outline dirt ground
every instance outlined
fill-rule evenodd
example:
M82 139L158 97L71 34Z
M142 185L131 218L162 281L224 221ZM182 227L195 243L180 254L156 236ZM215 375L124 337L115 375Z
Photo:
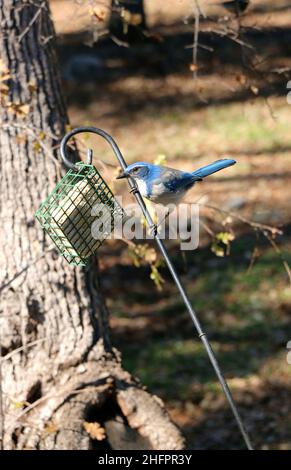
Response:
M84 44L82 38L91 34L92 18L86 2L52 0L51 5L58 35L59 50L72 127L89 124L101 127L113 135L119 144L127 161L151 161L164 157L169 166L190 170L224 156L232 156L238 163L230 170L213 176L191 190L186 200L201 203L200 245L197 250L180 255L177 244L170 244L170 251L193 303L218 355L255 446L260 449L291 449L290 366L287 362L287 343L291 338L291 293L289 276L291 217L291 154L290 131L291 107L287 102L287 85L291 56L291 4L286 1L252 1L249 12L239 20L244 28L243 41L256 50L210 33L213 17L220 18L218 25L227 24L237 28L237 19L225 20L221 7L207 7L207 2L199 2L208 16L201 24L201 46L198 50L198 78L194 80L191 72L193 33L193 1L174 0L170 6L162 1L144 1L147 21L153 39L128 47L117 46L112 40L100 38L93 48ZM160 269L165 282L159 292L151 281L149 266L135 267L124 242L109 241L99 250L103 284L110 310L113 341L122 350L125 367L138 376L149 389L163 399L175 422L183 429L190 449L244 448L242 442L201 345L165 268ZM114 191L130 200L124 183L114 182L114 161L109 148L99 140L88 137L84 143L94 149L95 161L101 168ZM96 59L93 77L75 75L69 60L80 55ZM215 234L228 231L234 235L229 255L221 257L213 247ZM244 222L241 218L280 228L283 233L275 239L276 246L266 236L271 232ZM246 60L250 56L257 59L259 73L254 73L241 66L242 50ZM232 213L227 221L227 214L208 209L207 204Z

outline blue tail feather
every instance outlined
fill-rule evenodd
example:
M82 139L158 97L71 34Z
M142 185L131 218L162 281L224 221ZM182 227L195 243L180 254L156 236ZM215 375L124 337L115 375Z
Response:
M220 159L193 172L192 174L195 179L202 179L216 172L235 164L236 162L235 160L231 159Z

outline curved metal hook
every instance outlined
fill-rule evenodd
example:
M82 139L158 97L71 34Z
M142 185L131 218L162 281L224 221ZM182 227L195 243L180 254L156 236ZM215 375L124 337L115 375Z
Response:
M66 134L63 138L60 145L60 151L63 161L67 167L74 170L76 167L69 159L67 153L67 145L69 140L76 135L83 132L92 133L96 134L102 137L109 143L117 158L119 162L122 169L125 170L127 166L125 161L118 146L110 134L99 128L93 127L78 127ZM88 148L88 158L87 160L88 164L92 164L92 150Z

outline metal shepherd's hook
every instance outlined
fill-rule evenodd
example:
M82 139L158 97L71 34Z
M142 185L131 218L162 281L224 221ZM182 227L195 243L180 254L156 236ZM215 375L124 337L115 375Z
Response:
M159 248L165 260L170 272L193 322L199 337L203 344L219 381L230 406L239 429L246 445L249 450L253 450L253 448L230 390L218 363L215 354L207 337L200 324L200 322L193 308L176 271L169 257L166 249L156 230L154 232L154 237ZM66 147L69 140L74 136L80 133L94 133L104 138L111 146L120 165L123 171L128 167L123 157L119 148L113 138L106 132L100 128L90 127L78 127L64 136L61 143L60 150L62 158L67 167L74 169L75 165L69 160L66 151ZM154 229L155 225L147 209L144 201L135 183L131 178L127 178L131 191L136 199L142 211L148 225L150 229ZM88 163L92 164L92 151L88 150Z

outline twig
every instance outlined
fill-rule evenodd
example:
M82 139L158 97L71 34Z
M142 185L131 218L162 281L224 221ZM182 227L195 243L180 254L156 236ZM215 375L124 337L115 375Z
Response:
M58 141L60 138L59 136L55 134L50 131L43 131L45 130L36 126L18 123L14 122L10 122L9 124L5 122L0 122L0 127L4 128L2 129L7 129L11 128L28 130L41 133L53 139Z
M194 80L196 80L198 75L197 70L198 70L197 61L198 47L199 31L200 11L199 5L197 0L194 0L194 13L195 19L194 23L193 42L192 62L193 72L193 76Z
M18 42L20 43L24 37L29 31L41 13L43 8L45 7L45 1L43 1L39 7L37 11L27 26L19 36L18 38Z
M2 357L1 357L0 362L0 366L1 368L1 363L9 359L16 354L22 351L23 350L33 346L39 343L46 341L47 338L42 338L40 339L39 339L24 345L15 349L9 353Z
M274 236L280 235L284 232L276 227L263 224L252 221L244 217L229 211L207 204L203 204L203 206L219 212L228 215L241 221L249 225L255 229L260 231L264 235L271 245L275 251L280 257L285 270L288 276L291 285L291 269L288 262L285 258L282 252L277 244L274 240Z
M25 272L28 270L45 256L48 252L53 250L56 247L54 245L50 245L41 255L34 260L27 264L24 268L19 271L9 280L5 283L0 286L0 293L10 285L20 276Z
M43 150L47 155L56 165L60 167L62 166L61 162L54 157L51 150L56 147L49 148L42 140L41 140L37 134L37 132L42 132L46 135L46 133L41 129L35 128L37 127L32 127L25 125L20 125L12 123L6 124L8 123L2 123L0 124L3 129L8 129L12 128L19 129L23 129L35 139ZM47 134L52 139L56 140L58 139L56 135L51 134L51 135Z
M110 37L113 41L115 43L119 46L123 47L128 48L130 47L129 43L126 42L121 40L112 34L111 33Z
M251 226L256 229L260 230L263 232L264 230L268 231L272 233L272 235L281 235L283 234L282 230L281 230L276 227L252 221L238 214L220 208L209 204L204 203L203 206L221 213L223 213L239 220L246 224L250 225Z
M29 412L33 409L40 405L42 403L52 398L55 398L60 397L67 394L67 397L70 397L72 395L76 395L90 391L99 390L101 385L97 386L90 386L80 389L73 389L72 391L71 387L64 387L64 389L58 393L50 394L46 395L42 397L30 404L17 416L16 417L14 421L8 425L6 432L15 426L16 422L18 421ZM110 376L106 377L104 377L104 381ZM110 386L108 383L108 387Z
M208 32L216 34L220 36L221 37L227 37L238 44L248 48L252 50L254 50L254 47L250 44L249 44L242 40L237 37L237 32L229 28L226 28L225 26L224 30L220 29L216 29L210 28L206 29L206 32Z
M267 107L269 111L270 115L274 122L277 122L278 120L278 118L274 111L272 106L268 98L269 97L264 97L264 100Z
M209 225L204 222L200 219L200 222L203 227L205 230L211 237L215 237L215 233L214 232L209 226Z
M214 48L201 43L198 43L197 46L199 48L206 50L210 52L214 52ZM184 45L184 49L192 49L194 48L194 44L193 43L185 46Z
M255 246L252 253L249 265L247 269L247 273L248 275L251 271L253 267L256 260L259 256L259 252L257 246Z
M276 243L269 235L270 234L264 234L269 241L272 246L277 254L280 256L281 260L286 271L287 275L289 279L290 285L291 283L291 270L289 265L282 252L279 247Z

